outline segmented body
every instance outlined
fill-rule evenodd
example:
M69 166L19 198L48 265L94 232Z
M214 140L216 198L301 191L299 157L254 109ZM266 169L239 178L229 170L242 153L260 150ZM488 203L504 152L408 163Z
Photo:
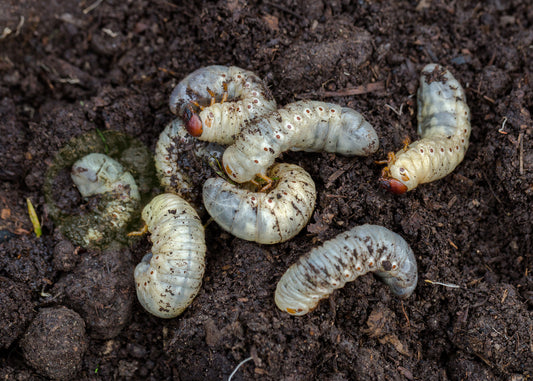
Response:
M278 283L275 294L275 302L279 309L294 315L303 315L313 310L318 304L321 299L326 298L336 289L344 287L346 282L354 281L358 277L372 271L383 280L391 289L393 293L404 298L410 296L416 286L418 277L416 260L411 249L403 238L397 234L381 226L373 225L362 225L340 234L335 238L326 242L320 247L313 249L302 257L286 271Z
M85 247L96 245L102 242L109 229L116 232L124 227L130 220L140 201L140 195L133 176L117 161L101 153L91 153L75 162L72 167L71 176L81 195L85 198L101 194L100 207L85 217L86 223L80 224L77 234L70 238Z
M253 73L235 66L224 66L214 65L199 69L190 74L181 81L172 92L169 103L171 111L184 119L189 133L199 139L226 145L231 144L247 120L266 114L276 109L276 103L272 95L262 80ZM206 106L197 115L195 103ZM220 98L218 103L212 103L213 96ZM228 102L224 102L224 94L227 94Z
M395 193L402 193L412 190L420 184L437 180L451 173L463 159L467 150L471 131L469 106L467 106L465 92L459 83L448 70L437 64L429 64L422 71L418 93L418 129L421 139L410 144L407 148L396 153L393 159L384 170L381 179L383 186Z
M299 150L316 152L320 151L333 152L348 156L353 155L369 155L377 150L379 145L377 134L373 128L363 117L360 113L348 108L329 103L314 101L299 101L288 105L269 114L267 118L257 119L245 128L232 145L227 148L223 156L223 166L230 178L237 182L245 182L251 180L258 174L265 175L267 170L281 153L288 150L299 151Z
M312 214L315 205L316 197L315 185L309 174L298 166L290 164L277 164L270 170L269 175L278 179L276 184L269 193L253 192L231 184L221 178L211 178L206 181L203 188L203 198L206 209L215 221L223 228L239 238L265 244L272 244L285 241L295 236L307 223Z
M205 268L205 255L206 251L204 230L199 217L195 211L185 200L174 194L162 194L157 196L143 209L142 216L151 234L151 239L153 243L151 253L147 254L137 266L134 273L138 299L142 306L153 315L163 318L172 318L177 316L185 310L197 294L200 288Z
M200 141L187 133L184 123L181 119L177 118L167 125L164 131L161 133L155 149L155 155L154 159L157 172L161 185L165 187L165 191L169 193L175 193L189 199L191 194L196 188L194 182L187 173L188 169L198 171L197 166L192 161L187 153L192 152L202 163L206 163L216 168L222 157L223 147L217 144Z

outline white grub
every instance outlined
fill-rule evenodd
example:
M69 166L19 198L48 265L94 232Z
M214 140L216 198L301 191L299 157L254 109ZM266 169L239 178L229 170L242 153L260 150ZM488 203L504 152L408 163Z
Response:
M303 256L287 270L278 283L275 293L275 302L279 309L292 315L303 315L313 310L318 304L320 300L326 298L336 289L343 288L346 282L354 281L358 277L367 273L372 272L382 279L390 288L392 292L403 298L409 297L417 285L417 265L413 251L402 237L384 227L368 224L355 227L331 240L327 241L320 247L315 248Z
M376 132L360 113L348 108L329 103L314 101L299 101L288 105L269 114L267 118L260 118L253 121L242 131L233 144L226 149L223 156L223 165L226 172L231 179L240 183L252 180L257 175L265 175L267 170L281 153L288 150L317 152L322 151L337 153L348 156L355 155L370 155L378 149L379 143Z
M233 66L226 66L214 65L198 69L184 78L175 88L171 95L169 103L170 108L173 113L184 119L188 132L199 139L225 145L231 144L247 120L266 114L276 109L276 102L263 81L252 72ZM200 107L200 113L196 113Z
M88 215L87 221L94 221L93 226L88 226L86 232L81 234L81 243L85 248L101 241L109 233L104 230L109 229L117 231L123 228L130 220L140 200L138 188L132 175L117 161L102 153L92 153L83 157L74 163L71 170L71 177L83 198L99 195L106 195L102 200L102 207Z
M147 254L137 266L134 273L138 300L147 311L160 318L172 318L181 314L190 304L200 290L205 267L205 256L206 250L204 229L196 211L184 200L177 195L165 193L157 196L143 209L142 216L150 233L153 244L151 252Z
M418 132L421 138L395 154L390 154L388 166L383 169L381 180L382 186L394 193L400 194L414 189L420 184L435 181L451 173L463 159L467 150L471 131L469 106L467 106L465 92L459 83L447 69L437 64L429 64L422 71L418 93Z
M117 161L104 154L98 153L92 153L85 156L73 164L71 174L72 179L83 197L88 197L109 192L114 192L125 195L123 197L133 198L139 200L140 196L133 177L129 172L125 171L122 165Z
M204 183L203 196L205 208L214 220L223 228L239 238L264 244L273 244L286 241L298 234L310 219L315 205L316 197L315 185L309 174L299 166L288 164L276 164L269 170L269 175L277 179L275 184L268 193L250 191L232 184L221 178L210 178Z
M192 180L187 174L185 169L194 166L187 159L186 152L192 152L204 162L209 164L215 169L221 161L223 151L223 147L217 144L200 141L187 133L184 123L179 117L167 125L163 132L161 133L155 149L155 166L161 184L167 193L173 193L187 197L193 190L196 187Z

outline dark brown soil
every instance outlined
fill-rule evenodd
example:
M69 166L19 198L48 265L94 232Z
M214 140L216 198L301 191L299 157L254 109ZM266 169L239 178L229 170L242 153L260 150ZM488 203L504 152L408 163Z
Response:
M235 380L523 380L533 377L533 130L531 114L533 110L533 8L529 0L453 1L261 1L223 0L216 2L123 1L3 0L0 4L0 259L0 379L32 380L49 375L63 376L66 368L79 369L75 379L225 380L241 361L253 357L236 372ZM302 165L315 179L318 193L315 213L306 229L289 242L267 246L242 241L222 231L214 222L207 227L207 268L201 292L182 316L165 321L147 314L134 297L132 268L151 247L146 236L127 247L108 251L78 249L63 240L48 213L42 187L56 153L72 138L96 129L120 131L142 141L152 152L161 130L173 118L166 103L176 82L195 69L212 64L236 65L255 72L267 82L280 106L301 98L325 100L356 108L375 126L382 148L370 158L347 158L329 154L287 153L279 160ZM307 316L295 318L279 311L272 300L275 286L282 273L303 253L350 227L365 223L380 224L402 235L417 254L420 281L415 293L405 301L398 300L374 276L364 276L338 291ZM401 196L385 193L376 182L382 167L373 162L400 148L406 135L416 140L416 92L421 68L432 61L447 66L465 87L472 116L472 139L465 159L451 175ZM32 349L49 358L39 364L24 361L24 337L31 322L52 328L62 317L49 315L49 322L35 321L66 305L83 318L88 334L68 343L62 361L32 341ZM36 238L28 216L25 198L30 198L42 222L43 236ZM67 175L57 187L66 198L65 208L80 198L65 187Z

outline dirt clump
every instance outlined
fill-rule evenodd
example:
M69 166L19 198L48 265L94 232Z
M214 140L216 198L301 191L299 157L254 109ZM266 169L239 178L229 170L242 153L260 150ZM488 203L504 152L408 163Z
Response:
M533 370L533 352L531 348L533 337L531 326L533 319L533 312L529 311L524 304L517 299L517 293L515 288L508 284L495 284L493 285L483 285L466 301L461 305L453 325L452 340L457 346L466 352L477 357L500 373L507 373L530 374Z
M74 376L78 371L88 343L85 331L85 324L83 320L77 313L64 307L42 308L29 327L21 342L21 346L25 360L41 374L55 380L67 380Z
M77 249L69 240L62 239L54 246L53 257L53 266L56 271L72 271L75 267L79 259L78 254L79 249Z
M34 306L31 299L31 293L24 285L5 277L0 277L1 286L0 291L0 348L7 348L23 333L34 315Z
M63 301L65 305L78 312L84 318L89 334L93 337L99 339L109 339L117 336L130 317L134 299L133 266L131 259L131 254L128 249L116 246L106 249L102 253L86 252L81 256L81 260L75 269L64 276L56 283L53 293L64 297Z

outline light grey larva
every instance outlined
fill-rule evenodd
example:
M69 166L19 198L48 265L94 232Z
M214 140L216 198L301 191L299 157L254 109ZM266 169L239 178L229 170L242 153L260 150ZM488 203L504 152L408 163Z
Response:
M161 185L165 187L165 191L169 193L175 193L184 196L191 192L195 186L192 180L185 171L185 167L191 167L192 164L187 161L185 151L191 151L204 162L209 163L215 168L221 160L223 151L223 147L217 144L200 141L187 133L184 123L179 117L167 125L163 132L161 133L155 149L155 157L154 157L156 169Z
M126 197L140 199L139 193L133 177L129 172L125 171L123 166L117 161L104 154L98 153L92 153L85 156L73 164L71 173L71 177L76 186L83 197L88 197L109 192L127 193Z
M269 175L278 179L276 185L267 193L250 191L232 184L221 178L211 178L206 181L203 188L203 196L205 208L215 221L223 228L239 238L264 244L272 244L286 241L298 234L307 223L312 214L315 205L316 197L315 185L309 174L299 166L290 164L276 164L269 170Z
M348 156L353 155L369 155L377 150L379 145L377 134L373 128L363 117L360 113L348 108L329 103L314 101L299 101L288 105L270 114L265 118L258 119L244 128L233 144L226 149L223 156L223 165L226 172L232 180L240 183L252 180L257 175L264 178L267 169L272 165L276 157L286 150L315 152L320 151L333 152Z
M391 288L392 292L403 298L409 297L417 285L417 266L415 257L411 249L402 237L382 226L372 225L367 224L353 228L331 240L325 242L321 247L315 248L303 256L287 270L278 283L275 293L275 302L279 309L293 315L303 315L313 310L318 304L321 299L326 298L336 289L344 287L346 282L354 281L358 277L372 271L378 276Z
M205 268L205 256L206 250L204 228L195 210L184 200L177 195L165 193L157 196L143 209L142 216L150 232L153 244L151 252L147 254L137 266L134 273L138 300L147 311L160 318L172 318L177 316L185 310L196 296L200 288Z
M263 81L252 72L233 66L226 66L214 65L199 69L190 74L181 81L172 92L169 103L171 111L175 114L183 118L188 132L199 139L226 145L232 143L235 137L243 127L245 121L267 113L276 109L276 102ZM200 114L195 113L200 108Z
M470 118L470 111L466 101L465 92L459 83L447 69L437 64L428 64L422 71L418 93L418 132L422 138L395 154L390 152L387 166L383 170L380 181L383 187L394 193L402 194L415 188L420 184L427 183L439 179L451 173L463 159L467 150L471 131Z
M140 201L140 195L133 176L117 161L102 153L92 153L83 157L74 163L71 170L71 176L82 197L86 198L97 195L105 195L102 201L102 208L88 217L87 229L80 238L82 246L86 247L103 240L107 233L106 229L117 231L123 228L131 218Z

